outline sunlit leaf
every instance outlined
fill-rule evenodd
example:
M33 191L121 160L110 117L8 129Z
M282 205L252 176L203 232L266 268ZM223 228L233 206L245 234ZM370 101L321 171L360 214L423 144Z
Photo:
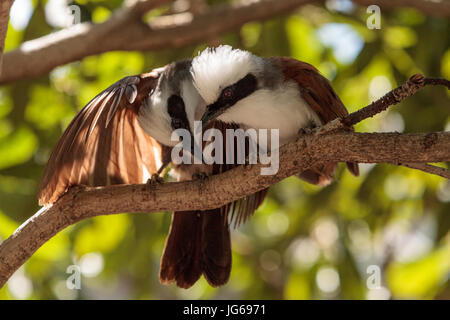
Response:
M69 114L73 115L73 109L67 102L63 95L51 88L40 86L35 86L32 91L31 100L26 110L26 119L34 124L41 129L49 129L57 125L60 125L63 119Z
M391 27L386 30L384 34L386 42L391 46L397 48L404 48L412 46L417 42L417 37L413 30L409 28L404 27L400 27Z
M64 257L69 255L70 241L67 232L64 231L60 232L48 241L41 247L37 250L33 257L33 258L40 259L48 261L56 261L60 260Z
M442 59L441 70L443 76L448 79L450 78L450 49L446 51Z
M92 18L93 22L97 23L101 23L105 21L110 17L111 13L111 11L104 7L98 7L93 11L92 16Z
M314 28L305 20L297 16L293 16L287 19L286 26L287 34L289 41L291 49L291 54L294 58L310 63L314 65L318 65L320 61L320 55L323 51L323 47L320 42L317 38L315 34Z
M260 23L246 23L241 29L241 33L244 43L244 45L248 48L255 46L255 45L258 41L260 37L262 29L262 27Z
M31 158L37 146L38 141L35 135L27 126L22 126L9 135L0 140L0 169L9 167L26 162Z
M311 295L311 291L309 281L307 275L299 273L294 273L287 279L287 284L284 291L284 298L290 300L301 300L310 299Z
M122 214L118 215L110 215L93 218L90 224L81 229L75 240L75 252L80 256L86 253L95 251L104 252L108 252L114 249L121 241L128 229L129 225L129 218L125 215Z
M389 286L394 296L400 298L432 298L440 285L444 284L450 272L450 245L446 244L425 258L415 262L404 264L398 263L394 263L388 268L387 275Z
M0 210L0 237L4 239L8 238L17 228L20 224L18 223L7 216Z

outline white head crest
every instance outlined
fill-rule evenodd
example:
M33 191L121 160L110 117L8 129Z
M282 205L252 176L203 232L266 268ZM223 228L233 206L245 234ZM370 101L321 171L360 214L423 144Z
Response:
M249 52L233 48L227 45L222 45L216 48L208 48L201 52L198 56L193 59L191 71L195 86L202 97L208 104L215 102L221 93L222 89L237 82L251 72L254 72L260 69L258 58Z

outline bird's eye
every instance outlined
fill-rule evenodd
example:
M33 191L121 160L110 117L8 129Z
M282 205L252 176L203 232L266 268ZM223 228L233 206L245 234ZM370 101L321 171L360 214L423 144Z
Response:
M227 88L226 90L225 88L222 94L224 98L230 99L233 95L233 93L231 89Z

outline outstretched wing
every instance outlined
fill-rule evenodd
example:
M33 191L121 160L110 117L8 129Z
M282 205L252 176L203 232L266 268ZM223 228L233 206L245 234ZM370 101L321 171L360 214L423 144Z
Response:
M337 118L347 116L348 112L343 103L333 89L329 81L319 73L319 71L313 66L307 63L288 57L275 57L271 58L271 61L282 69L286 79L292 79L298 83L300 92L303 98L318 115L322 121L322 123L327 123ZM349 162L347 165L352 174L359 175L358 164Z
M39 205L48 205L54 202L67 191L70 186L75 185L106 186L110 184L133 183L139 183L143 182L144 177L157 171L161 155L161 145L143 131L137 120L138 112L145 99L156 87L160 69L150 73L127 77L118 81L99 94L86 105L76 116L65 130L52 153L45 169L38 193Z

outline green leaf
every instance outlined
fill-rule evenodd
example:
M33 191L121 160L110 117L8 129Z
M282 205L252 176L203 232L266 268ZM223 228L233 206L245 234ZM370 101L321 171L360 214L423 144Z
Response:
M284 291L284 298L290 300L305 300L311 298L311 290L308 278L306 274L298 273L293 273L288 279L287 284Z
M128 229L130 224L128 216L121 214L102 216L93 218L90 224L82 228L80 232L77 235L75 241L75 252L80 256L86 253L95 251L104 252L102 253L108 252L116 248L125 235Z
M320 57L324 49L317 37L314 28L305 20L297 16L293 16L288 18L286 23L287 35L291 49L291 56L297 59L316 65L320 64Z
M47 130L57 126L61 125L63 120L67 115L71 115L73 117L74 110L67 102L65 96L54 89L54 88L37 85L32 88L31 98L26 110L25 117L28 121L32 122L36 127L43 130Z
M19 227L19 223L18 223L12 219L7 216L0 210L0 237L4 239L6 239Z
M444 284L450 274L450 242L436 250L426 257L418 261L410 263L392 263L387 270L387 280L393 295L398 298L414 298L416 299L431 298L435 295L439 287Z
M25 162L29 160L33 155L37 147L38 143L37 137L35 135L29 128L25 126L20 126L16 131L0 140L0 169L11 167Z
M411 28L396 26L394 27L389 27L384 34L385 41L393 48L405 48L413 46L417 43L417 37L414 31Z

